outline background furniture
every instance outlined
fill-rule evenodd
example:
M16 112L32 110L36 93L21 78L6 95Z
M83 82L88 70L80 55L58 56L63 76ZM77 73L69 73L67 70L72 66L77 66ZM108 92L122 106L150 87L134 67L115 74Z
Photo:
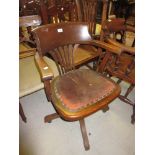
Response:
M124 18L127 24L134 26L135 24L135 0L108 0L109 2L109 9L108 13L110 17L111 15L116 17L117 18Z
M42 24L65 22L74 21L74 22L81 21L88 22L89 24L89 31L94 38L98 38L99 39L101 27L101 23L96 23L97 8L99 4L99 0L62 0L57 1L55 0L46 0L33 1L33 4L31 1L27 0L21 0L20 4L21 8L21 14L27 15L29 11L26 10L32 10L30 9L34 8L34 10L38 10L36 13L38 12L42 19ZM76 50L78 51L79 50L83 52L76 52L75 55L75 65L77 68L81 66L86 65L91 69L95 69L100 53L97 48L96 48L89 46L82 46L82 45ZM103 20L105 20L107 16L107 0L104 0L101 4L103 5L99 7L102 7L103 13L101 12L100 11L102 19ZM89 65L90 62L94 62L93 65Z
M40 15L40 0L19 0L19 16L25 16L36 15Z
M119 18L115 18L117 19L113 19L105 21L103 29L104 33L104 35L103 40L108 43L117 47L119 47L121 48L123 52L119 56L117 55L109 55L110 62L109 60L107 65L106 63L106 67L104 71L110 75L110 76L114 76L118 78L119 78L118 82L119 84L122 80L128 82L130 85L125 94L126 95L120 95L119 98L123 101L133 106L134 109L134 102L130 100L129 100L128 96L129 94L133 89L135 85L135 48L133 47L135 42L134 35L135 30L133 26L126 25L125 23L125 19ZM132 41L127 40L129 35L132 35L133 37ZM133 123L134 121L134 113L135 111L133 109L133 114L131 122Z
M76 9L74 0L65 0L61 1L63 0L58 1L54 0L50 0L44 1L45 0L40 0L40 12L42 17L43 23L44 24L52 23L56 23L70 21L74 21L78 18L76 16L75 9Z
M36 15L31 15L29 16L25 16L19 17L19 40L21 45L24 44L25 44L24 46L29 45L32 47L35 47L35 43L31 32L32 30L32 28L36 27L40 25L41 25L41 20L40 16Z
M37 45L39 55L35 57L37 64L39 70L42 76L42 80L45 84L45 91L48 97L55 109L56 113L49 115L45 117L45 122L51 122L51 120L61 117L63 119L69 121L79 121L81 129L85 150L89 150L89 143L86 131L85 123L84 118L103 108L118 96L120 92L120 88L117 84L98 73L88 69L75 69L73 56L76 49L79 45L83 44L95 46L105 49L107 53L112 52L116 54L120 54L121 52L120 48L112 46L100 41L92 39L88 31L88 24L84 23L73 22L71 23L65 23L53 24L45 25L41 27L34 30L34 34ZM43 56L47 54L51 55L54 59L57 65L60 74L61 75L53 79L52 73L45 77L44 70L42 64L44 63Z
M19 98L23 97L44 88L44 84L42 82L34 60L34 56L36 53L36 48L30 46L29 43L33 44L34 47L34 40L32 40L28 37L31 36L31 31L26 31L28 35L27 37L20 37L19 52L19 93ZM28 27L35 26L40 24L40 17L35 15L36 16L28 16L20 17L19 22L19 26L23 27L21 28L25 27L24 31ZM51 68L53 68L53 72L55 76L58 75L58 70L57 72L55 62L46 57L43 57L47 64L48 63ZM22 119L25 123L27 120L23 110L22 105L23 104L19 103L19 112Z
M99 4L97 0L75 0L76 5L77 9L77 11L78 21L87 22L89 26L89 32L94 39L99 39L100 37L101 24L105 19L106 21L107 15L107 6L108 4L106 0L104 0L101 7L102 7L102 12L101 17L102 15L102 20L100 24L99 25L96 21L97 11L98 4ZM88 56L81 62L81 64L85 64L91 69L96 69L96 67L98 63L99 57L101 53L101 50L97 50L99 49L92 47L94 46L86 45L80 45L79 48L80 50L84 50L85 52L84 54ZM93 67L87 63L92 62L93 62ZM93 52L90 52L91 51Z
M37 26L41 24L41 20L39 16L37 15L30 15L32 16L27 16L19 17L19 37L20 41L19 46L19 59L20 57L19 64L19 68L20 78L19 76L20 82L20 93L19 97L22 97L28 94L33 92L35 90L40 90L38 89L43 87L41 86L40 85L37 89L35 88L34 90L33 86L37 86L41 84L41 79L39 82L36 80L41 78L39 78L38 74L39 75L37 70L35 70L34 57L36 50L37 49L33 48L35 44L32 38L31 31L31 26ZM25 114L22 107L21 103L19 101L19 112L22 119L25 123L27 120ZM33 77L36 78L36 79L34 83L31 82L31 79ZM31 76L32 74L33 76L29 79L28 76ZM34 76L35 74L36 76L37 74L37 78ZM30 87L31 83L33 87ZM31 70L32 68L32 72L30 72ZM29 46L32 45L33 47ZM34 72L33 74L31 73ZM28 81L26 80L28 79ZM32 80L34 81L34 79ZM23 81L25 82L22 82ZM28 88L30 89L27 89Z

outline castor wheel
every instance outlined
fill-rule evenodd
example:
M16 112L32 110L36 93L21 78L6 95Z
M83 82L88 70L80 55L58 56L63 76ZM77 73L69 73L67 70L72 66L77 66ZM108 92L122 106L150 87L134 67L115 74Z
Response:
M108 111L109 110L109 106L105 106L107 107L103 107L105 108L101 110L104 112L104 113Z

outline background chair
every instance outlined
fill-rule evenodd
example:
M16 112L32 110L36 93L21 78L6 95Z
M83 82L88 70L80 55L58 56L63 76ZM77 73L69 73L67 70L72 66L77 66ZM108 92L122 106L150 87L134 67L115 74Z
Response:
M28 16L25 16L19 17L19 37L20 45L23 45L24 46L25 43L25 46L28 45L31 47L35 47L35 43L31 32L32 30L32 28L36 27L40 25L41 25L41 20L40 16L36 15L32 15ZM21 47L23 48L25 47Z
M132 91L135 85L135 50L134 46L135 42L134 34L135 30L134 27L130 26L125 24L125 19L119 18L115 18L117 19L105 20L103 28L104 34L102 39L106 42L117 47L119 47L121 48L123 52L119 56L117 55L113 55L109 56L110 62L109 60L104 71L110 75L110 76L114 76L120 79L118 81L117 83L120 83L122 80L128 82L130 85L125 94L126 95L120 95L119 98L123 101L133 106L133 114L131 120L132 124L134 121L134 111L135 113L134 106L134 102L130 100L129 100L128 96L131 91ZM132 39L131 37L132 35Z
M88 22L89 26L89 32L93 38L98 39L99 39L100 34L101 30L101 25L103 21L107 19L108 13L108 1L106 0L104 0L101 2L97 0L75 0L76 5L77 9L77 11L78 21L87 22ZM99 13L101 17L100 18L102 19L98 20L97 14L98 16L98 11L100 11ZM100 5L102 6L99 6Z
M96 26L96 22L97 8L97 0L76 0L77 11L78 15L78 19L79 21L88 22L89 26L89 32L93 38L94 34L95 35Z
M43 23L43 24L54 23L64 22L71 21L76 21L77 17L76 14L76 12L74 12L76 7L75 8L75 4L74 0L66 0L68 1L64 0L63 1L59 0L61 1L52 0L48 0L46 1L40 0L40 12L42 17Z
M41 1L37 0L32 0L34 1L30 0L19 0L19 16L25 16L36 15L40 15L40 3L39 2Z
M27 31L27 29L25 28L29 27L30 29L28 30L31 30L32 26L37 26L41 24L41 20L39 16L35 15L36 16L26 16L20 17L19 22L19 26L23 28L21 29L25 29L21 37L20 35L19 54L19 94L19 98L21 98L25 96L35 92L39 90L44 88L44 84L42 82L34 60L34 56L36 53L36 48L34 48L35 42L34 44L34 40L31 40L31 31ZM56 66L54 62L46 57L43 57L47 64L48 63L51 68L53 68L53 72L55 76L58 75L58 71L56 70ZM25 123L27 120L23 110L22 105L23 104L19 103L19 112L22 119ZM32 48L29 43L32 43L30 44L34 46ZM25 36L24 36L25 34L24 33L28 34Z
M94 71L87 69L75 69L74 60L73 56L76 49L79 45L83 44L100 47L108 52L106 53L113 52L116 54L120 54L121 52L120 48L112 46L100 41L92 39L88 31L88 25L85 23L71 22L73 23L68 23L50 24L42 26L34 30L34 34L37 45L38 54L35 58L39 71L41 74L42 80L45 84L45 91L56 111L56 113L46 116L44 120L46 122L51 122L51 120L61 117L63 119L69 121L79 121L81 129L85 150L89 150L89 143L86 131L85 123L84 118L103 108L116 98L120 93L120 87L116 83L109 79ZM57 65L60 75L53 79L52 73L48 76L44 74L44 69L42 65L44 62L43 57L47 54L51 55L54 59Z

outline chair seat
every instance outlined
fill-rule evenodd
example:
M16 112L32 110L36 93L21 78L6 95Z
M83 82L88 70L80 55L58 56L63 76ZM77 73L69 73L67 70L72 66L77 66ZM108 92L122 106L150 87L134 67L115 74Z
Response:
M67 73L61 76L56 77L52 82L51 85L53 91L52 92L52 100L55 107L62 116L66 119L70 120L74 120L79 119L79 117L87 116L88 115L92 113L105 106L117 96L120 92L120 87L112 81L93 71L88 69L79 69ZM95 105L98 104L98 106Z
M35 63L34 56L30 56L19 60L19 97L24 97L22 96L28 95L34 92L44 88L43 82L42 82L37 68ZM59 75L55 62L47 57L44 57L44 59L49 66L52 70L54 74L55 78L58 74Z

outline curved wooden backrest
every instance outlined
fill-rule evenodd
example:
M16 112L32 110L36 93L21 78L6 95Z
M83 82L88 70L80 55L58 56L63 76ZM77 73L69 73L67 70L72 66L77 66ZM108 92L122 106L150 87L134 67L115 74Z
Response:
M44 55L51 50L59 46L61 46L71 44L77 44L82 42L83 41L90 41L91 39L91 37L88 31L88 25L87 23L79 22L67 22L67 23L49 24L42 26L39 27L33 30L34 36L36 41L39 54Z
M74 59L74 53L80 43L86 43L90 41L91 39L91 37L88 31L88 25L85 23L79 22L81 23L75 22L67 22L69 23L50 24L42 26L38 28L33 31L37 46L37 49L40 55L44 55L47 53L51 55L54 59L56 63L60 74L62 74L70 70L72 70L75 68Z

